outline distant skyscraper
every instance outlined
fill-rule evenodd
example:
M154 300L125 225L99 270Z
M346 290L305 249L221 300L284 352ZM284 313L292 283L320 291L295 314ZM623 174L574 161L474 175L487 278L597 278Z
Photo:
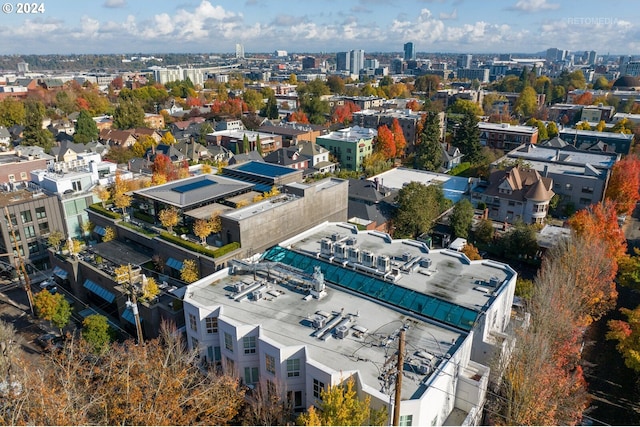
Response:
M587 63L590 65L595 65L597 57L597 55L596 51L590 51L588 52Z
M472 55L470 54L463 54L465 55L460 55L457 59L457 67L460 68L467 69L471 68L472 59Z
M405 61L414 60L416 59L415 50L413 42L408 42L404 44L404 59Z
M351 74L359 74L360 70L364 69L364 50L354 50L350 51L350 70Z
M369 69L374 69L379 68L379 61L376 59L372 58L370 59L365 59L364 62L364 68Z
M546 58L547 62L555 62L562 61L566 60L569 54L570 53L566 50L554 48L549 48L546 52Z
M241 44L236 44L235 49L236 47L236 59L244 59L245 57L244 46Z
M509 54L500 54L499 56L499 60L502 61L510 61L512 60L512 56L509 52Z
M302 59L302 68L305 69L311 69L318 68L318 61L315 57L309 56L308 56Z
M350 56L349 52L338 52L336 55L336 70L339 71L346 71L350 70Z

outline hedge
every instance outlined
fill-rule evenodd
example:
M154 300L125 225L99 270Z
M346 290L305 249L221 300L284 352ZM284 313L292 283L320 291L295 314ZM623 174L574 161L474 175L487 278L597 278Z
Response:
M238 242L234 242L214 250L208 249L197 243L185 240L167 232L162 232L159 237L165 240L173 243L190 250L213 258L220 257L236 249L240 248L240 244Z
M139 227L133 224L123 221L118 223L118 225L120 225L138 232L150 237L154 237L158 234L156 232L148 231L141 227Z
M121 219L121 215L104 208L98 203L91 205L88 208L96 212L113 219Z
M134 211L133 216L136 218L151 224L154 224L154 219L152 216L142 212L138 211Z

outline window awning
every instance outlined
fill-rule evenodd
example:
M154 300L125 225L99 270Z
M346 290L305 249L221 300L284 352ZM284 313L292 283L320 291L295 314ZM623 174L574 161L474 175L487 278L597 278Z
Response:
M68 274L66 271L61 268L57 266L55 266L53 270L53 274L63 280L67 279L68 275Z
M131 307L127 307L122 314L122 318L132 324L135 325L135 318ZM143 320L140 316L140 322L142 323Z
M100 226L95 226L93 231L97 234L101 236L105 236L106 232L106 230L104 227Z
M174 269L178 271L181 271L183 267L183 262L181 262L171 257L167 259L166 265L169 267Z
M83 287L95 294L109 303L113 303L115 299L115 295L111 292L94 282L88 279L84 281Z

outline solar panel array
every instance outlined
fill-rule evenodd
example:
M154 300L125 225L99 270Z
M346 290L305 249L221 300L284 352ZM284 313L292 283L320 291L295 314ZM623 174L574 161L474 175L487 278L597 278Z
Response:
M171 188L171 190L180 193L186 193L195 190L210 186L211 185L217 184L215 181L207 179L202 179L202 180L191 182L187 184L182 185Z

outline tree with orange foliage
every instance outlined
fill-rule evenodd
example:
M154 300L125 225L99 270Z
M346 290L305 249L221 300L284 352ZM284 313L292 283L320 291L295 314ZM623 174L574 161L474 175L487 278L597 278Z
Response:
M587 91L585 91L585 92L576 98L574 100L574 104L585 105L592 105L593 103L593 96L591 92Z
M308 124L310 123L308 118L306 114L301 110L297 110L289 115L288 120L288 122L293 122L303 124Z
M351 101L347 101L344 105L336 107L333 113L332 118L332 122L337 123L341 123L347 125L353 121L353 113L361 110L358 105Z
M375 150L383 154L385 159L391 159L395 157L396 153L396 148L393 134L389 128L385 125L383 125L378 128L378 132L377 139L375 146Z
M627 317L627 321L619 320L610 320L608 323L609 330L606 336L607 340L614 340L618 341L616 347L623 356L626 366L636 372L640 372L640 305L634 309L622 308L620 311Z
M151 169L154 175L161 175L165 177L165 182L173 181L178 178L178 173L177 169L169 157L161 153L156 153L153 164L151 165Z
M393 135L396 148L396 155L400 157L404 157L404 152L407 144L405 136L397 118L394 118L392 122L391 131Z
M592 205L585 209L578 211L574 216L569 219L569 226L576 232L578 236L594 240L606 242L607 255L616 262L616 272L617 270L617 261L626 255L627 244L624 234L618 225L616 204L609 200L605 200L604 202Z
M610 200L616 203L617 213L622 214L630 215L635 207L636 203L640 200L640 158L636 155L629 155L615 164L613 168L605 196L605 198Z
M415 99L410 99L406 104L406 108L411 110L412 111L419 111L421 110L421 106L419 102Z

